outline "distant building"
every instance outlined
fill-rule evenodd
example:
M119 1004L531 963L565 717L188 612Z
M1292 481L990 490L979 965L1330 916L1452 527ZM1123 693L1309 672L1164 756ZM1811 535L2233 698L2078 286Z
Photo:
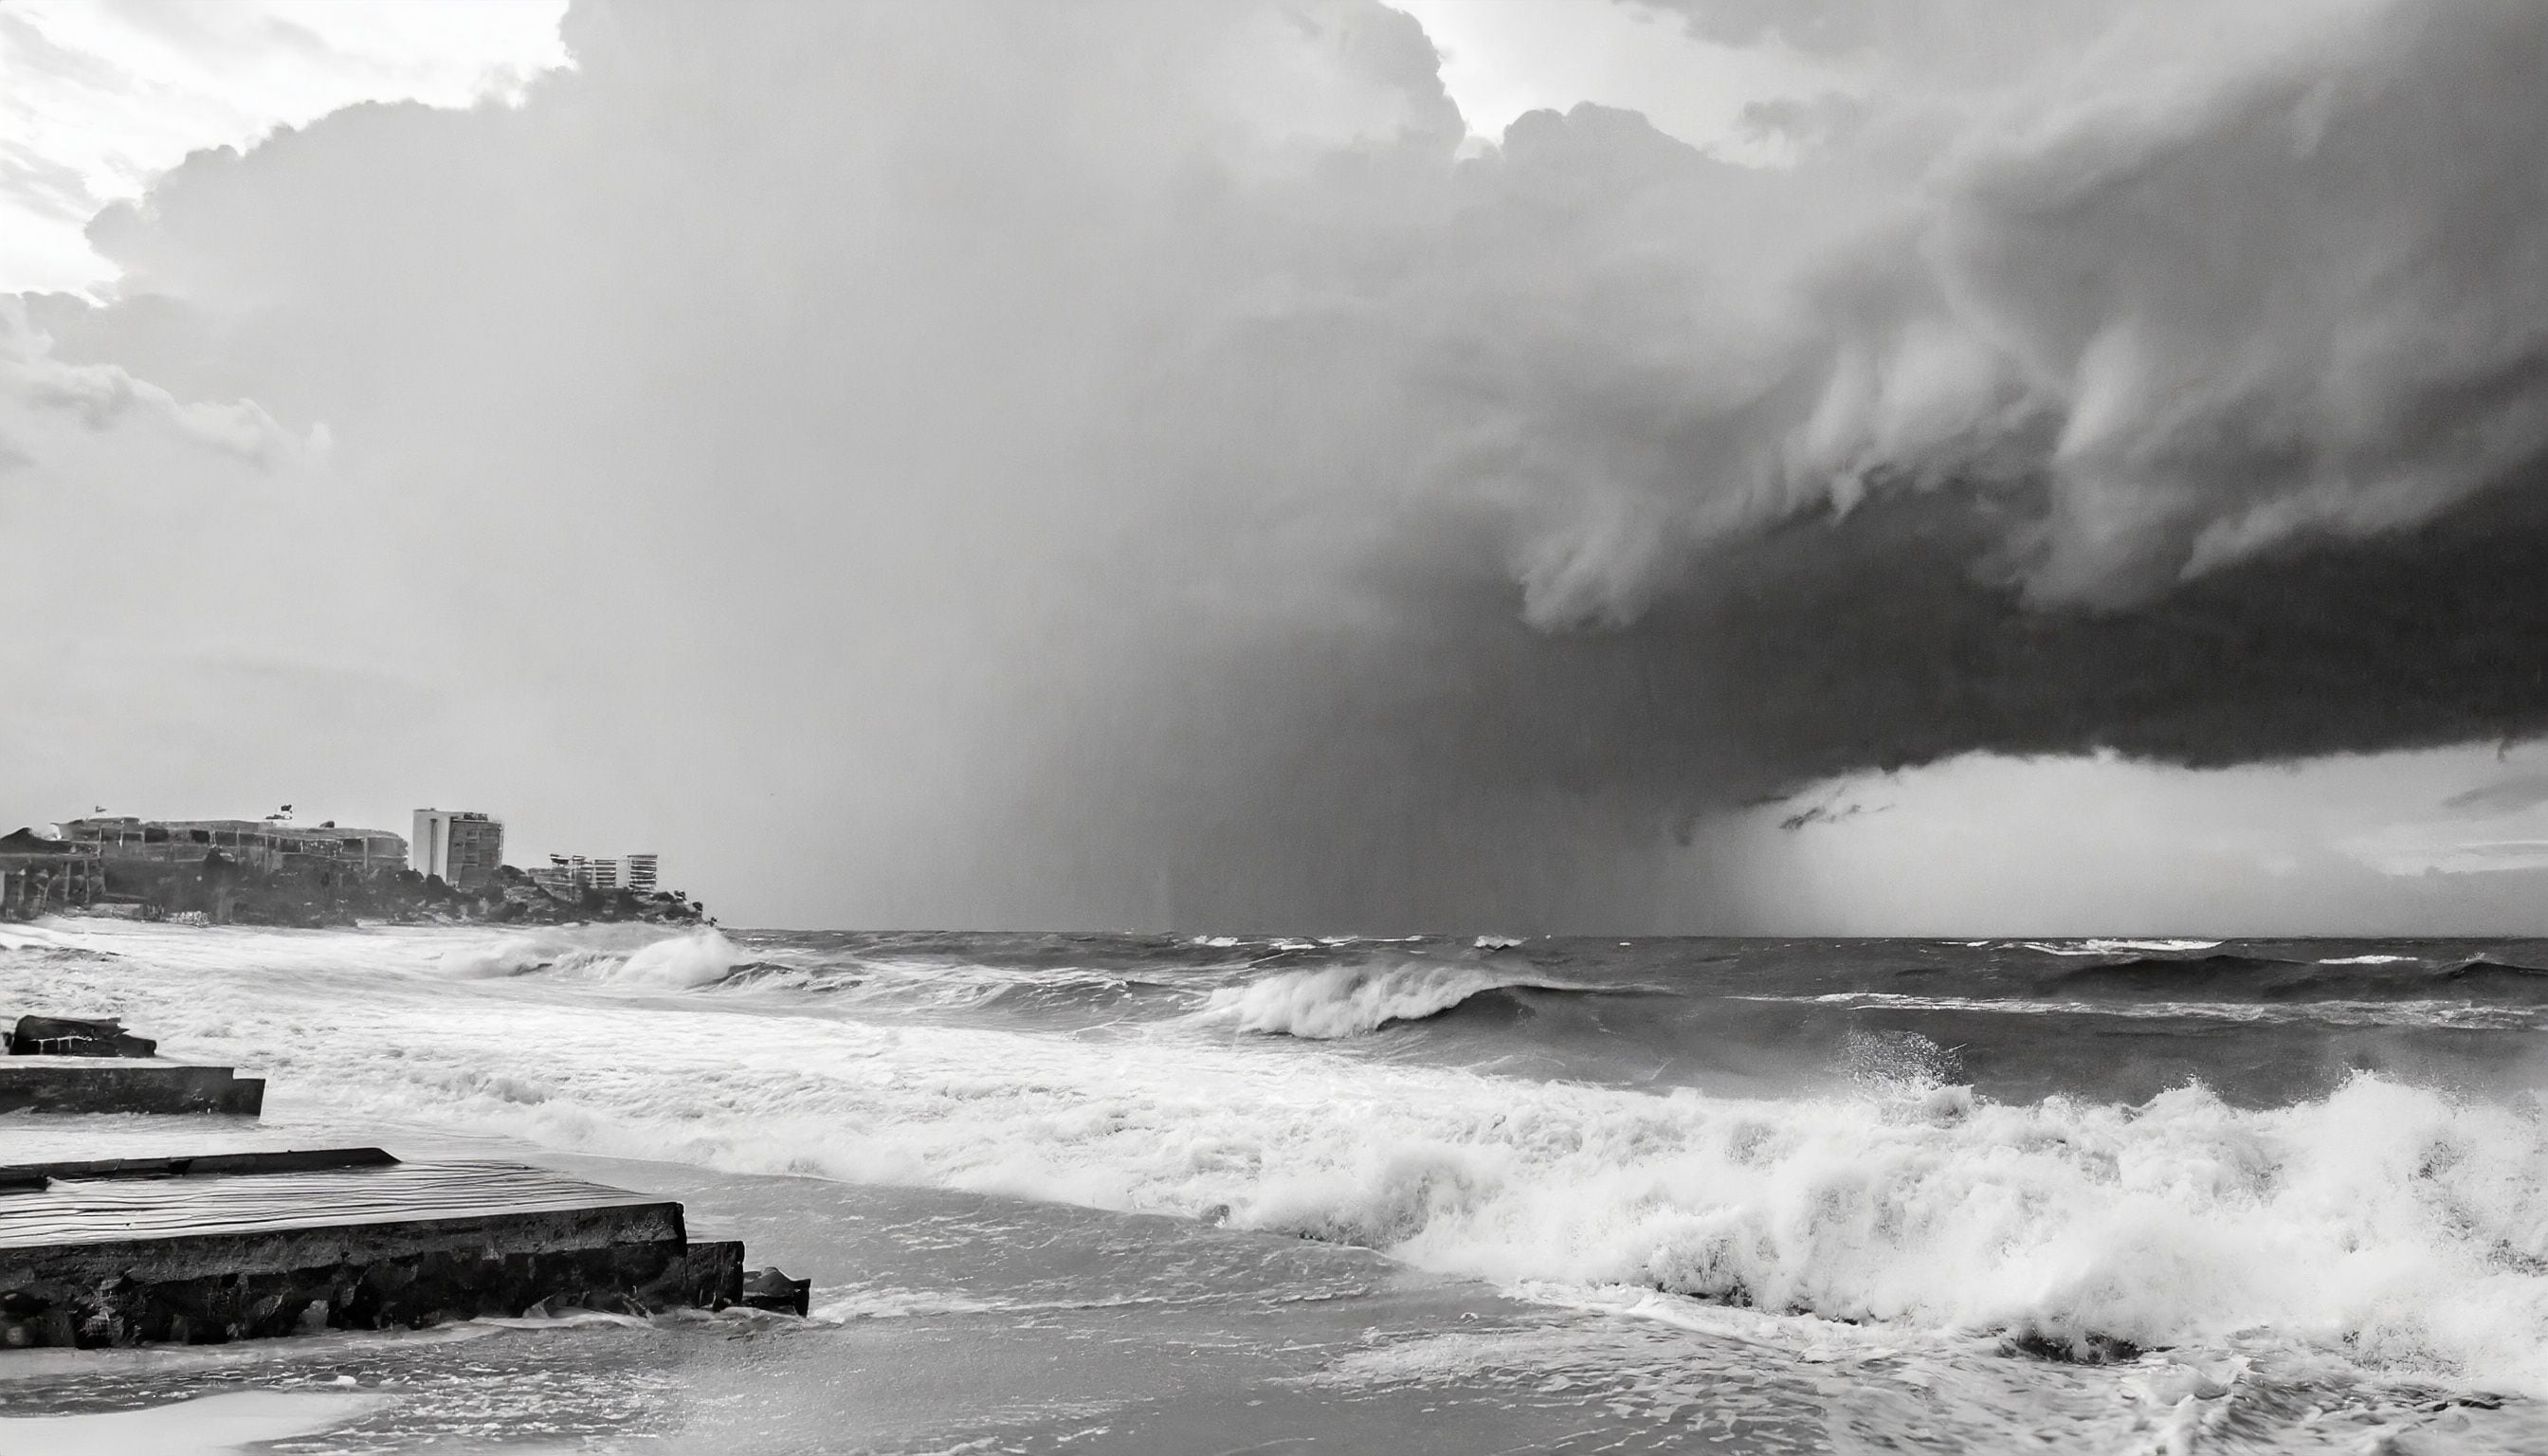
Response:
M550 854L548 865L530 870L531 879L543 889L564 897L571 897L578 893L585 882L584 857Z
M336 827L332 822L312 827L271 820L211 819L147 820L129 815L68 820L54 827L60 838L108 861L145 861L163 863L197 863L216 850L234 862L267 869L321 865L368 872L406 867L408 841L390 832Z
M103 889L102 864L95 846L46 838L23 828L0 837L0 918L31 917L54 910L93 903Z
M477 888L493 880L502 862L503 824L484 813L425 808L414 811L410 866L428 877L437 875L456 888Z
M589 888L610 894L623 887L640 894L655 894L659 877L658 855L646 853L614 858L557 854L549 855L549 865L531 872L532 879L543 888L564 897L576 897Z

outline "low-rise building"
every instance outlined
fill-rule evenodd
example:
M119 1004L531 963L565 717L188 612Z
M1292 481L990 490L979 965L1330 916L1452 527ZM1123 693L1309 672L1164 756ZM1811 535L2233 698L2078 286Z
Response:
M330 822L311 827L274 820L211 819L144 819L134 816L104 816L68 820L54 826L61 841L88 847L104 860L194 864L216 850L235 862L268 869L315 865L370 871L394 871L408 866L408 841L391 832L339 827Z
M529 873L533 882L551 893L564 897L571 897L578 893L586 881L583 857L551 854L547 865L534 868Z
M551 854L548 866L530 871L534 882L556 894L571 897L590 889L611 893L623 888L645 896L656 893L659 880L659 857L652 853L638 853L619 858Z
M95 847L37 835L30 829L22 828L0 838L0 918L32 917L51 911L92 904L103 891L103 875Z

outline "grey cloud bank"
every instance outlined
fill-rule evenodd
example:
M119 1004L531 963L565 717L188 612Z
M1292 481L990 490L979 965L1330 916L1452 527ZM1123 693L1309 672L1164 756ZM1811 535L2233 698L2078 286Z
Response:
M874 924L1692 929L1741 919L1743 896L1684 846L1693 817L1826 775L1982 751L2121 750L2198 766L2527 734L2548 721L2541 359L2548 357L2547 13L2523 2L2085 5L2007 37L1985 70L1946 42L1994 6L1672 6L1704 35L1853 56L1852 86L1787 168L1735 167L1599 107L1530 115L1474 157L1416 24L1374 4L682 7L623 1L569 13L574 69L538 80L518 108L357 107L240 153L203 152L90 231L125 276L114 306L37 297L0 323L0 560L20 618L59 611L66 513L92 510L148 539L167 497L236 493L159 565L179 607L119 613L124 641L210 632L205 654L288 663L294 693L226 699L223 720L308 737L336 702L434 785L564 819L606 800L637 834L749 877L715 896L747 919ZM258 484L171 465L145 413L242 457L280 453ZM331 603L314 627L305 595L227 581L238 561L281 556ZM67 380L112 405L63 433ZM13 647L30 682L68 666Z

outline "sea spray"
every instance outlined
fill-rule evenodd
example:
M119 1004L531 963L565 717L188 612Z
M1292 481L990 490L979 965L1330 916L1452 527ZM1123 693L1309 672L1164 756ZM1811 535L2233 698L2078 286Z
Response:
M649 944L631 953L611 974L611 978L626 984L678 990L713 984L730 974L747 958L734 943L717 930L704 927Z
M551 967L559 956L573 949L563 942L521 937L505 939L489 945L475 943L446 950L438 958L439 967L456 978L485 978L520 975Z

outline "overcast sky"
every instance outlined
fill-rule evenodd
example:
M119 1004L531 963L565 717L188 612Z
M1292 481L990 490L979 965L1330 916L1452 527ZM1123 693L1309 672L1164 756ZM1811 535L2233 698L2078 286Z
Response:
M399 830L425 803L504 816L513 858L654 849L732 924L1962 933L2548 931L2548 687L2541 675L2548 186L2547 12L2521 0L2440 7L2370 0L1464 0L901 5L0 1L0 827L114 812L323 816Z

